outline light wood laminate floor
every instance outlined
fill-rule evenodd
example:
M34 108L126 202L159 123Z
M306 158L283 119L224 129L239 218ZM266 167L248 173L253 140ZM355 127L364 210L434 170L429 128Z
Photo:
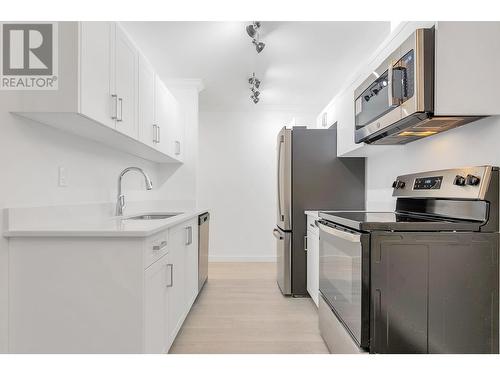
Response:
M319 333L317 311L316 307L310 298L292 298L282 296L276 283L276 265L272 263L210 263L208 280L188 316L169 353L222 353L329 353Z

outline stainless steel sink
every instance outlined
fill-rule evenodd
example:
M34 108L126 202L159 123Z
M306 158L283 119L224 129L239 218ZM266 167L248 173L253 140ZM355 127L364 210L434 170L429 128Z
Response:
M179 215L183 213L163 213L161 214L147 214L130 217L125 220L157 220L170 218Z

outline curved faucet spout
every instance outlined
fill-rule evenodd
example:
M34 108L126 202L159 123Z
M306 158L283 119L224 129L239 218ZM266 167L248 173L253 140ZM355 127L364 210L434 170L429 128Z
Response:
M152 182L148 175L139 167L128 167L123 170L119 175L118 180L118 190L117 197L116 212L116 216L123 216L123 209L125 206L125 197L122 193L122 177L130 171L135 171L141 173L144 177L147 191L153 188Z

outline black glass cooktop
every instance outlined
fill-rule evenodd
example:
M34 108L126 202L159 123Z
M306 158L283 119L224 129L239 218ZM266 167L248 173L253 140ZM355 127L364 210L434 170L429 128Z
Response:
M341 225L349 228L361 230L421 230L425 231L462 230L473 230L479 227L480 223L449 218L438 218L392 212L347 211L324 211L319 213L320 218L332 223Z

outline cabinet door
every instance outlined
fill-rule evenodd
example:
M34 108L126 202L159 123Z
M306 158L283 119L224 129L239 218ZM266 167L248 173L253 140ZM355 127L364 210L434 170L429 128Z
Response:
M371 330L370 351L377 353L389 353L393 354L406 353L427 353L428 297L428 276L429 244L425 241L418 241L412 233L398 233L391 235L372 235L371 270Z
M174 157L180 160L183 160L185 147L184 142L184 133L185 129L184 122L184 118L179 104L176 99L172 106L172 119L174 131L173 132L173 151Z
M115 83L117 99L117 110L116 129L121 132L133 138L138 139L137 122L136 116L137 112L136 90L137 86L137 73L138 53L137 51L127 36L120 27L116 24L115 49Z
M315 233L312 231L308 230L307 235L307 289L316 306L318 306L319 300L318 301L319 285L319 234Z
M185 252L186 262L185 283L186 281L186 305L187 303L186 311L189 311L198 293L198 225L197 218L191 220L185 224L186 244Z
M170 282L170 266L168 266L168 257L165 255L145 270L144 291L144 353L166 353L169 347L168 326L168 286Z
M86 116L95 120L107 126L115 128L115 102L112 96L113 93L111 72L112 72L111 62L112 56L112 30L113 24L109 22L80 22L80 112Z
M429 353L471 354L498 353L499 348L498 333L498 291L499 287L498 272L498 235L493 233L489 234L485 233L477 234L464 233L451 235L443 233L440 237L432 246L429 257L429 294L428 331Z
M176 136L175 124L178 110L178 104L176 99L163 83L162 81L157 78L156 80L155 89L156 94L155 97L156 119L159 130L158 148L164 153L176 158L176 146L175 142Z
M168 255L168 263L170 271L170 278L168 294L168 318L169 340L171 346L181 326L186 313L185 271L186 267L185 252L185 232L184 225L180 225L171 229L169 236L170 242L170 247Z
M155 73L147 61L142 56L139 57L138 82L138 122L139 140L152 147L156 147L155 120L155 101L154 97L155 93Z

